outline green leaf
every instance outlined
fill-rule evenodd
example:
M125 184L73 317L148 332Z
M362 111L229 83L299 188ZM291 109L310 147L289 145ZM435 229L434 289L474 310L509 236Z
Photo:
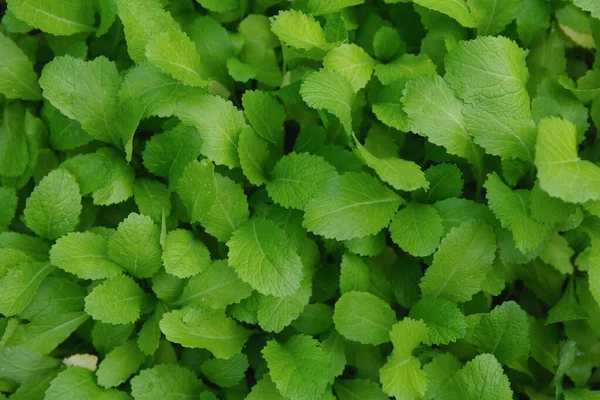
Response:
M115 387L128 380L130 376L137 372L145 359L145 355L138 348L136 341L129 340L124 343L116 347L108 353L99 365L96 374L99 385L108 388Z
M434 298L441 297L457 302L462 302L470 300L472 296L481 290L481 285L491 270L492 263L495 257L496 248L494 232L485 222L464 222L457 227L452 228L441 242L430 266L421 280L420 285L423 295Z
M27 167L29 158L27 142L24 124L25 113L23 105L17 101L6 103L2 111L2 117L0 127L0 175L11 177L17 177L24 173Z
M197 52L194 44L186 34L178 30L168 30L154 35L147 44L145 50L145 55L148 61L173 77L188 85L202 87L207 86L209 82L201 77L200 72L200 57Z
M9 346L21 346L39 354L48 354L53 351L62 343L82 324L90 317L82 312L75 312L58 315L34 318L30 323L19 325L5 343Z
M400 204L404 202L402 198L382 184L376 179L364 173L346 173L333 178L326 183L324 189L309 202L305 210L303 226L311 232L331 239L344 240L375 234L387 225Z
M127 41L127 50L131 58L136 62L142 62L145 58L146 47L156 35L163 32L176 31L178 30L177 24L168 12L162 9L158 0L133 0L131 1L118 1L118 12L119 18L123 24L124 28L125 37Z
M42 117L48 126L49 130L49 139L51 147L57 150L69 150L77 148L86 144L93 140L93 137L83 130L80 123L65 116L55 107L50 102L44 102L41 112Z
M91 2L80 0L73 1L69 0L60 0L49 3L42 0L11 0L9 7L16 17L30 25L43 31L55 35L71 35L80 32L92 31L94 22L94 10Z
M552 226L541 223L532 218L530 214L530 203L531 193L525 190L519 190L513 191L501 181L499 177L495 172L487 176L489 177L484 185L489 207L500 221L503 227L511 231L517 248L523 253L528 253L538 248L550 236Z
M228 264L226 260L216 260L201 273L191 277L186 283L178 300L173 303L176 305L182 305L202 308L207 307L217 309L223 309L228 305L237 303L251 295L252 291L252 287L240 279L233 269Z
M266 92L255 90L246 90L242 97L242 103L246 117L258 135L269 142L278 147L282 146L284 135L284 124L286 117L284 109L274 96Z
M70 367L60 372L51 382L49 388L45 391L45 395L44 399L57 400L69 400L98 398L103 394L103 390L96 383L94 374L91 370L76 366Z
M245 373L249 366L247 358L245 355L240 353L228 359L219 359L215 358L205 361L200 368L205 378L220 387L228 388L236 385L245 378Z
M417 302L411 309L409 314L412 319L420 320L424 321L428 328L427 336L423 340L424 344L431 345L447 344L462 338L466 334L467 328L467 324L464 316L455 303L444 299L432 299L424 298Z
M59 238L50 250L50 260L53 265L57 266L65 271L76 275L82 279L102 279L114 277L122 272L122 268L109 259L107 248L107 240L100 235L90 232L75 232Z
M125 76L120 93L120 97L125 101L132 99L137 99L144 107L143 114L145 118L152 116L167 117L173 115L176 111L178 102L184 98L197 93L198 88L188 86L168 75L155 66L147 62L142 62L130 69ZM170 144L169 148L180 146L185 148L180 142L175 142ZM191 151L200 145L199 141L196 146L186 149ZM185 137L189 141L194 141L195 137ZM155 138L164 135L154 135L151 139Z
M499 400L509 400L513 398L513 393L508 379L504 373L500 364L492 354L482 354L477 356L458 371L456 375L444 385L441 394L440 399L444 399L462 398L468 400L482 399Z
M216 165L225 165L230 168L239 167L239 159L237 147L240 134L246 125L243 113L230 102L220 97L209 95L203 95L182 99L178 104L176 115L184 124L195 126L202 140L201 154L212 160Z
M441 218L436 210L433 206L416 203L410 203L395 215L389 227L392 239L401 249L414 256L424 257L433 253L437 248L444 231Z
M431 142L437 145L445 147L449 153L465 158L479 170L481 169L482 157L481 150L473 141L467 130L463 114L464 106L444 80L439 75L425 75L409 81L406 85L402 102L406 113L411 121L412 130L426 137Z
M461 197L463 189L464 183L460 169L454 164L449 164L443 163L429 167L424 173L426 179L430 184L426 192L417 192L414 196L416 200L429 203L430 202L434 202L454 197Z
M238 146L238 150L241 168L249 182L255 185L259 186L267 182L267 172L273 160L272 152L268 142L257 135L253 128L247 127L243 129L239 139Z
M132 335L134 328L134 324L121 324L117 325L100 322L95 322L91 332L92 342L94 346L98 351L101 356L104 356L118 346L124 343Z
M160 344L161 334L159 323L163 313L164 313L164 307L159 305L156 309L152 316L147 319L141 328L138 335L137 345L144 355L153 355L159 347Z
M335 71L346 77L351 84L355 92L357 92L366 86L372 75L375 62L362 48L354 44L343 44L329 51L323 60L324 67Z
M422 321L417 321L407 317L393 325L390 336L394 349L387 361L379 370L380 380L384 392L389 395L398 398L412 398L425 395L427 385L427 378L424 372L421 368L421 363L417 358L411 355L413 351L427 335L428 329Z
M492 35L496 35L502 31L506 26L515 19L521 4L518 0L514 0L504 1L498 4L495 0L471 0L468 4L472 15L476 21L476 27L479 36Z
M24 220L28 227L42 238L49 239L55 239L74 230L78 223L82 208L78 185L72 174L62 170L54 170L44 177L35 188L27 200L24 212Z
M115 234L108 239L108 256L125 270L135 277L140 278L148 278L155 274L162 266L160 239L160 232L157 226L153 223L151 218L143 215L132 213L120 223Z
M91 61L85 61L68 56L58 57L44 66L40 80L44 96L52 105L60 110L64 115L81 123L82 128L96 139L119 146L128 142L136 128L142 111L135 101L121 101L119 94L122 85L122 81L115 63L110 61L104 57L99 57Z
M366 292L369 288L370 273L369 266L362 258L350 253L345 253L342 257L340 269L340 280L339 285L341 294L353 291Z
M151 217L153 221L158 223L161 220L163 212L168 217L171 212L171 204L170 193L167 187L163 184L155 180L144 178L139 178L134 183L134 199L140 213Z
M271 30L280 40L290 47L307 50L325 45L326 43L325 35L322 27L313 17L296 10L281 11L275 16L271 18Z
M293 294L299 289L302 276L302 263L294 245L282 230L271 221L258 218L253 218L238 229L227 243L229 262L239 276L241 280L249 284L260 293L282 297Z
M253 66L248 64L244 63L236 58L231 58L227 59L227 69L230 76L236 81L245 83L252 79L256 78L257 71Z
M419 5L439 12L447 15L459 22L462 25L466 27L474 27L476 22L472 15L468 6L465 0L458 0L449 2L442 0L416 0L415 3ZM386 1L390 2L392 1L388 0Z
M95 287L85 299L85 311L89 314L96 320L111 324L125 324L135 322L139 317L144 293L133 279L125 275L119 275L105 281L101 284Z
M308 305L311 294L311 285L309 279L304 279L301 284L299 289L293 294L283 297L258 295L257 322L264 331L278 333L288 326L301 315L306 306Z
M351 111L354 100L354 90L349 80L338 72L325 68L318 71L310 73L304 80L300 89L300 95L309 107L319 110L326 110L338 118L348 133L352 131Z
M573 280L571 280L568 285L562 297L548 312L546 320L546 325L562 322L588 319L588 316L584 309L577 299L575 293Z
M576 131L575 127L571 122L555 117L541 119L538 129L535 164L537 168L540 187L551 196L560 198L564 201L574 203L592 200L600 200L600 168L589 161L579 159L577 152Z
M7 230L9 226L13 220L15 216L17 205L18 198L14 189L10 188L0 187L0 204L3 204L3 208L0 211L0 232Z
M29 303L35 294L42 281L52 272L54 268L49 262L29 261L19 261L16 265L12 266L0 280L0 293L3 293L0 297L0 313L7 317L19 314Z
M249 213L247 198L240 184L237 183L232 180L217 173L214 173L214 181L216 192L215 199L208 213L202 217L201 224L207 233L213 236L219 241L224 243L228 241L233 233L248 221Z
M355 150L368 166L373 169L382 180L398 190L412 191L421 188L426 188L430 185L425 178L421 169L416 163L395 157L388 157L378 158L373 155L353 137L355 141L356 146Z
M484 148L488 153L506 158L517 158L527 161L532 161L533 147L535 139L535 129L531 119L530 100L526 86L529 75L525 60L527 53L515 43L505 37L480 37L474 40L460 42L446 57L446 80L454 90L457 96L465 102L465 118L467 129L474 137L475 142ZM476 58L471 54L481 54Z
M60 365L60 361L51 357L32 352L24 347L16 346L18 347L2 347L0 350L0 378L20 383L24 383L29 382L46 374Z
M488 314L483 317L475 328L472 334L472 341L482 353L491 353L503 364L508 364L527 357L530 348L529 331L529 325L526 312L522 310L520 306L513 301L508 301L496 307Z
M348 7L350 7L364 3L364 0L308 0L306 7L307 12L313 15L319 15L328 14L340 11Z
M193 233L189 231L181 229L177 229L168 233L165 240L162 258L166 272L181 278L186 278L201 273L209 268L211 262L210 258L210 254L204 243L197 239Z
M322 191L328 180L336 175L335 168L328 163L321 157L306 153L290 153L279 160L273 169L271 174L271 178L266 187L270 197L278 204L287 208L304 209L309 201L319 192Z
M185 347L194 348L203 348L209 350L216 358L230 358L239 353L250 334L248 330L238 325L222 311L207 309L196 309L188 307L165 313L160 323L160 328L169 341L180 344Z
M8 37L0 33L0 51L4 55L0 66L0 92L9 99L37 100L41 100L41 91L37 81L37 76L33 69L33 65L27 56L19 46ZM11 2L11 6L15 3Z
M542 261L553 266L558 271L564 274L573 274L574 270L571 260L572 257L575 253L564 236L559 235L558 233L554 233L539 256Z
M573 3L577 6L586 11L589 11L594 18L600 19L600 5L599 5L592 0L574 0Z
M267 363L272 379L280 393L285 397L294 400L312 399L317 398L324 393L329 382L329 371L331 366L318 341L306 335L295 335L282 344L273 339L269 341L262 351L263 356Z
M374 381L367 379L355 378L357 379L341 380L336 381L333 387L338 399L343 400L365 399L378 400L386 400L389 398L383 392L380 386Z
M433 399L443 395L444 386L447 381L452 378L462 365L456 357L450 353L443 353L434 357L432 361L423 367L428 379L427 386L427 390L426 394L428 399Z
M276 386L270 378L269 374L265 374L252 388L251 391L246 398L246 400L285 400L285 397L282 396Z
M86 289L69 279L51 276L43 280L27 307L18 315L22 318L27 320L44 319L49 319L58 315L62 315L83 310L84 306L84 298L87 294Z
M336 330L348 339L365 344L377 345L388 342L391 329L396 320L395 314L389 305L384 301L372 294L364 292L351 291L343 294L336 303L333 317Z
M202 160L201 162L193 161L187 165L183 171L183 174L177 185L177 191L188 212L191 222L199 222L208 214L216 199L216 190L214 169L214 165L208 160Z
M203 387L201 382L191 370L178 365L166 365L156 365L153 367L142 371L131 380L132 396L137 400L155 400L174 399L178 397L195 397Z

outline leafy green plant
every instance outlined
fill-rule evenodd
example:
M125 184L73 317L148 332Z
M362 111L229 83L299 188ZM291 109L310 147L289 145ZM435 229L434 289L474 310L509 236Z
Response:
M430 400L600 399L600 113L600 1L583 0L0 0L0 400L169 400L182 399L275 400L426 399Z

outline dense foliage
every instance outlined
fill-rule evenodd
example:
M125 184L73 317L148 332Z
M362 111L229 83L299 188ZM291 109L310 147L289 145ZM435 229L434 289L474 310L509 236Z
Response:
M435 400L600 399L600 317L600 55L600 0L163 0L0 0L0 400L180 400L330 400L431 399Z

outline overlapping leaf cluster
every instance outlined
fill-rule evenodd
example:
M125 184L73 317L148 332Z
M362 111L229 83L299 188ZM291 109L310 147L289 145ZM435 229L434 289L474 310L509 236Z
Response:
M600 373L600 58L600 3L595 0L94 0L9 0L0 7L0 398L65 400L242 399L254 400L407 399L599 399Z

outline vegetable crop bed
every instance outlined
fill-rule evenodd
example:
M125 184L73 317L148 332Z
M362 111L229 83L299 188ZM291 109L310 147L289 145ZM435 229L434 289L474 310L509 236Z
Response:
M600 0L0 0L0 400L357 400L600 400L600 55Z

